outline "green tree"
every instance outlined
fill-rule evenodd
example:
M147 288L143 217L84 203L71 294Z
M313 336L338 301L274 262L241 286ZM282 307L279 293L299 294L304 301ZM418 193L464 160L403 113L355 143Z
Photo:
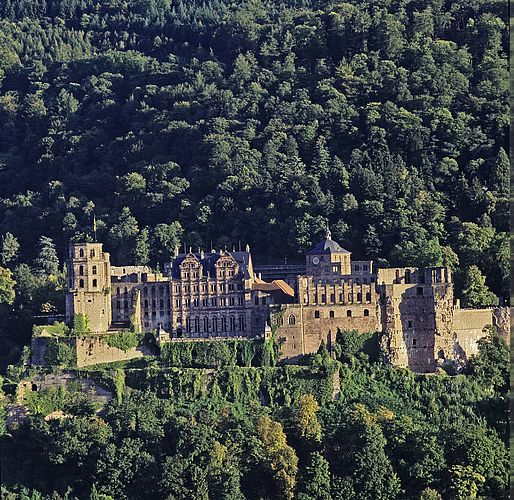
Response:
M13 304L15 297L15 282L12 277L12 274L10 270L2 267L0 267L0 304Z
M297 496L299 500L331 500L331 480L329 467L329 463L320 452L313 452L309 458L309 462L306 466L302 479L299 485L299 492Z
M39 248L40 248L38 256L34 261L36 268L39 272L48 276L55 276L58 274L59 266L59 261L53 240L48 237L42 236L39 240Z
M479 266L471 265L466 271L462 293L463 305L467 307L476 307L493 306L498 304L498 299L495 294L491 292L485 283L485 278L478 267Z
M3 235L2 240L1 261L4 266L16 260L20 246L18 240L12 233L8 232Z
M315 398L310 394L301 395L298 405L295 416L296 429L299 436L308 441L320 442L322 433L320 424L317 418L316 414L319 409L319 406Z

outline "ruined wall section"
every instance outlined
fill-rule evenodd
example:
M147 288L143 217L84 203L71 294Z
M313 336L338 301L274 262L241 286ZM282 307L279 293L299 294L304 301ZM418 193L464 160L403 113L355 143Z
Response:
M110 346L99 337L89 337L85 338L75 338L73 339L77 357L77 367L82 367L97 364L128 360L142 357L146 355L152 354L148 348L144 346L140 346L124 351L115 347Z
M371 304L360 304L347 305L343 307L330 305L312 305L290 304L282 306L282 310L279 317L272 317L272 325L276 325L276 338L281 344L281 359L286 359L290 362L294 362L300 355L315 353L323 340L326 344L329 350L334 346L338 330L345 331L354 330L363 333L372 332L380 330L380 311L377 303Z

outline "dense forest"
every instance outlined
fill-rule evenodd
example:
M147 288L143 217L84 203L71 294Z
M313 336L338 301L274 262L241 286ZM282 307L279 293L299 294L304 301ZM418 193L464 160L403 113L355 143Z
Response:
M206 349L196 352L187 363L183 350L166 359L167 369L157 369L155 359L137 366L96 366L79 374L110 383L115 398L105 405L91 402L74 384L27 393L24 400L32 415L17 424L0 430L2 449L2 498L6 500L122 500L126 499L213 500L377 500L410 499L419 500L499 500L508 498L508 393L509 353L504 340L493 332L480 342L480 353L469 360L463 375L415 375L408 370L382 365L368 348L369 336L342 331L337 340L337 359L332 359L323 345L318 354L306 356L305 366L237 366L236 359L219 342L216 357L225 365L211 374L200 368L183 368L184 364L209 362ZM332 397L334 375L338 375L338 398Z
M4 265L33 264L42 237L52 239L62 260L69 241L91 237L93 215L97 216L98 237L112 253L114 263L164 263L176 244L209 249L248 243L259 260L298 257L322 236L327 220L335 238L358 258L373 258L381 264L451 265L463 287L469 267L476 264L494 293L508 294L508 58L507 2L501 1L392 0L335 2L300 0L230 2L226 0L5 0L0 7L0 233L4 239Z

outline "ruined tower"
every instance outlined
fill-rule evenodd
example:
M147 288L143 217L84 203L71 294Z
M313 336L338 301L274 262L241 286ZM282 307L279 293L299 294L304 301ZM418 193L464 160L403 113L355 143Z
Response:
M108 253L102 251L102 243L79 243L70 245L68 259L68 290L66 296L66 321L72 323L75 315L82 314L87 316L91 332L105 332L109 327L111 320L110 259Z

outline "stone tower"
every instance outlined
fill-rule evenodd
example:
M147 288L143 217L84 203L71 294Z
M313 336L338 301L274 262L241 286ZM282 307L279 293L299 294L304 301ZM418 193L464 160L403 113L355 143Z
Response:
M306 254L306 274L314 277L315 280L325 280L330 281L334 279L340 279L341 276L347 276L351 274L351 252L343 248L336 242L331 239L331 233L327 225L325 240L319 243Z
M110 326L112 314L111 307L111 292L110 288L111 274L109 254L102 251L102 243L80 243L70 245L68 259L68 291L66 295L66 321L71 324L75 315L84 314L88 318L91 332L106 332Z

